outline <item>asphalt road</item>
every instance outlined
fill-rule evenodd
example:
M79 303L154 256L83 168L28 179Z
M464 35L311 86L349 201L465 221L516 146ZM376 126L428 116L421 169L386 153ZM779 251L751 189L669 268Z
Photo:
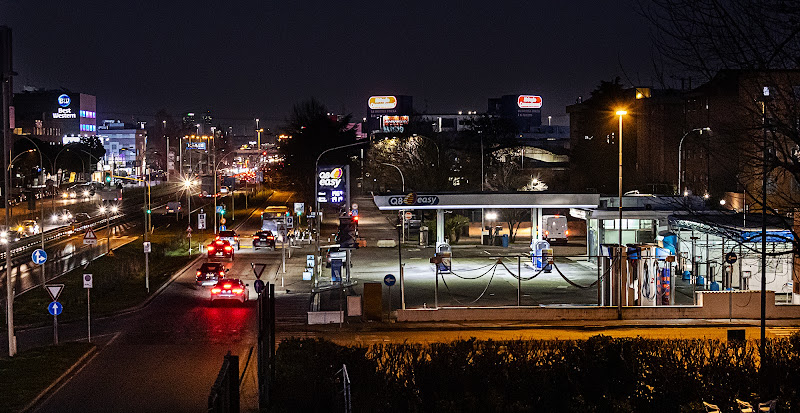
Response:
M84 412L195 412L205 410L209 391L217 375L225 354L229 351L240 357L240 373L244 372L241 397L242 411L257 411L255 376L256 366L255 355L245 371L248 353L256 344L256 295L252 288L255 279L250 266L251 261L268 264L266 273L275 274L280 264L281 251L251 250L249 239L243 238L242 249L236 252L234 261L222 260L230 271L227 277L243 279L249 286L251 300L243 305L237 303L217 303L210 305L208 288L197 287L194 283L195 270L206 258L197 259L144 308L129 314L96 321L93 328L100 346L99 351L77 374L47 397L35 410L39 412L79 411ZM237 229L240 234L252 235L260 226L258 210ZM85 334L85 325L71 325L62 328L64 339L77 339ZM48 329L19 332L18 340L24 341L26 335L46 335ZM269 203L285 202L292 194L277 193Z

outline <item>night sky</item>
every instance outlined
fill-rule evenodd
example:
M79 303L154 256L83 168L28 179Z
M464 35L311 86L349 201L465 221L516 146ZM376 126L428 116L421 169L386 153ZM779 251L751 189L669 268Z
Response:
M566 124L565 106L574 103L577 96L586 96L601 81L620 76L626 86L653 84L648 24L635 13L632 1L425 1L348 0L343 2L311 0L267 1L243 0L229 2L209 1L32 1L0 0L0 23L12 27L14 40L15 87L64 88L97 96L99 117L125 119L148 116L163 108L173 113L210 109L217 118L240 119L259 117L273 127L283 121L294 102L313 96L326 103L333 112L365 116L368 96L376 94L412 94L416 110L429 112L486 111L486 98L513 93L531 93L543 96L543 119L552 114L554 123Z

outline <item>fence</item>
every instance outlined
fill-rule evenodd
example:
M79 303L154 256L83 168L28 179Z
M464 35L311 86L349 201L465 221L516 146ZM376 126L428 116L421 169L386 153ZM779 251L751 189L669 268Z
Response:
M208 413L226 413L239 412L240 408L239 377L239 367L238 356L231 355L230 350L224 357L223 363L216 380L211 389L208 399Z

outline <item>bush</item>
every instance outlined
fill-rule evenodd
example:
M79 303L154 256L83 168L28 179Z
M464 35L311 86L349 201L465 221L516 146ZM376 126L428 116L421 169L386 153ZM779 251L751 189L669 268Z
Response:
M769 340L763 360L759 359L756 342L743 345L711 340L660 340L598 336L585 341L529 340L495 341L462 340L450 343L420 344L379 344L368 348L339 346L323 340L295 339L281 342L277 356L277 381L274 401L278 411L298 411L321 412L341 406L342 400L338 371L346 364L352 384L353 411L410 412L477 412L496 411L513 412L536 411L624 412L635 411L660 412L702 411L702 402L707 401L732 410L736 398L756 402L778 398L781 409L799 408L800 335L786 339Z

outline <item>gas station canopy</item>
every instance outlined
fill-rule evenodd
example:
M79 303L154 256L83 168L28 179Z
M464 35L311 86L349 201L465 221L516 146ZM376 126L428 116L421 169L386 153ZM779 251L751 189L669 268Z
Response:
M434 210L449 209L467 209L490 208L502 209L529 208L597 208L600 200L600 194L574 194L539 192L529 193L469 193L447 194L425 194L411 193L403 195L374 195L374 201L379 210L399 210L422 209Z

